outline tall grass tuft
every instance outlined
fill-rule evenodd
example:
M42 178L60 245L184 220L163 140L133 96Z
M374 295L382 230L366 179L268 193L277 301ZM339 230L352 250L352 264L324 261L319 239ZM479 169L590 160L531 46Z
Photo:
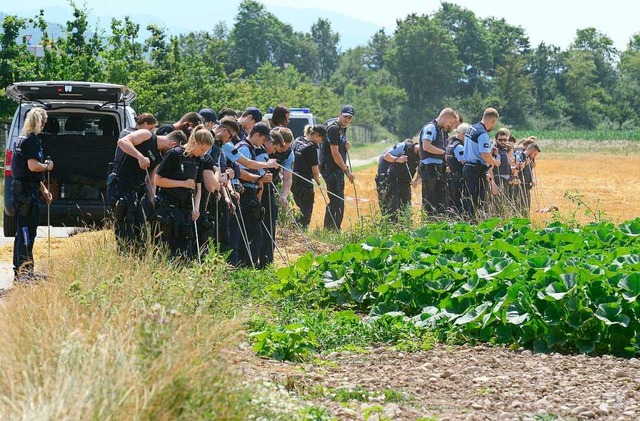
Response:
M228 268L216 257L209 258L202 267L189 268L166 263L165 255L151 250L140 256L120 256L109 231L83 234L70 240L61 254L52 259L49 280L45 283L15 288L0 304L0 420L79 419L143 419L154 420L177 419L244 419L248 416L247 396L231 367L228 349L236 343L242 320L237 303L237 293L226 281Z

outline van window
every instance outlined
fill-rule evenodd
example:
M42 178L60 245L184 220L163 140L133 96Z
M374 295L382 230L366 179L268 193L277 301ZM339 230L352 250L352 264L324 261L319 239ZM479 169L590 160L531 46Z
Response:
M308 118L296 118L293 116L291 116L290 121L288 127L294 133L294 138L299 138L297 137L303 136L305 126L310 124Z

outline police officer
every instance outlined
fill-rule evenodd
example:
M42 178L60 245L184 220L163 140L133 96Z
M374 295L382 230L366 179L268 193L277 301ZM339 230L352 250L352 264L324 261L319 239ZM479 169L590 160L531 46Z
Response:
M263 116L262 112L258 108L254 107L248 107L243 113L241 117L238 119L241 129L238 136L238 141L243 141L248 139L248 135L255 124L262 122Z
M336 120L327 127L327 138L323 143L320 149L320 171L325 181L327 189L330 193L324 219L324 228L339 231L341 226L344 213L344 176L346 175L350 182L354 183L355 176L351 172L346 163L346 155L350 145L346 137L347 128L351 123L355 115L355 109L350 105L344 105Z
M259 170L250 168L240 163L241 173L240 177L244 190L241 195L239 204L245 236L245 241L240 247L240 264L246 266L254 266L258 263L259 253L262 245L263 237L261 222L264 218L264 210L258 196L258 191L261 183L270 183L272 179L272 173L260 174ZM252 128L247 139L239 142L232 154L241 155L247 160L256 161L257 157L257 149L262 148L265 143L273 141L270 134L270 127L264 123L257 123Z
M498 130L495 136L496 143L494 151L497 159L500 163L498 167L493 167L493 179L496 192L495 202L497 206L496 210L498 214L502 214L509 209L509 199L511 196L510 186L511 172L511 166L507 152L507 144L511 133L508 129L503 127Z
M447 168L447 189L448 209L456 215L462 215L463 210L461 201L463 188L463 177L462 173L464 162L464 141L466 132L470 126L465 123L461 123L455 130L455 136L450 139L446 148L445 156Z
M276 151L270 157L276 160L283 170L278 174L283 177L275 177L274 181L277 187L281 181L282 182L282 186L280 190L280 206L289 207L288 199L290 194L293 177L293 165L294 155L291 146L294 139L292 131L289 128L278 126L273 129L280 133L284 141L284 146L282 147L276 146Z
M313 210L314 200L314 186L309 182L313 179L320 187L320 175L318 157L318 147L326 141L327 133L327 128L321 124L317 124L313 126L309 125L304 128L304 135L296 139L292 144L291 148L294 154L293 165L293 172L299 176L294 175L293 177L291 190L293 194L294 201L301 211L301 215L297 222L302 228L307 228L310 223Z
M444 172L444 162L446 143L446 135L453 125L457 124L459 117L452 108L446 108L442 110L437 118L424 126L420 133L420 174L422 181L422 210L430 214L440 214L444 213L446 204L446 182Z
M14 281L20 282L45 277L34 273L33 247L40 215L39 191L49 205L52 201L52 195L42 182L44 178L44 171L52 171L54 163L49 159L45 160L42 143L38 136L42 131L47 121L47 112L42 108L32 108L26 117L21 136L15 141L11 166L13 177L11 185L11 199L15 211L17 227L14 242L13 259Z
M220 169L219 179L220 185L219 194L213 196L212 201L209 206L216 211L215 241L222 253L230 252L228 256L228 262L233 265L237 265L240 232L237 224L232 224L235 215L237 204L229 190L233 180L239 178L240 168L230 160L223 149L226 144L233 146L231 139L236 136L240 129L235 117L225 117L213 128L214 144L209 152L215 165ZM235 228L235 236L231 236L231 226Z
M378 161L377 172L375 177L376 189L380 211L382 216L385 216L389 215L388 196L388 172L392 162L388 162L385 158L386 152L379 156Z
M170 124L165 124L158 127L156 131L156 135L166 135L174 131L179 130L183 131L186 136L190 136L192 129L203 122L201 117L198 113L194 112L189 112L181 117L181 118L178 122Z
M260 171L260 175L270 172L272 176L272 182L261 182L259 196L262 206L265 210L264 219L261 224L263 233L263 240L258 259L258 268L263 269L273 262L276 233L276 226L279 210L279 202L277 193L274 187L280 178L280 167ZM260 162L265 162L269 159L276 159L275 154L279 151L284 152L285 146L284 139L279 129L272 129L270 133L272 141L264 144L262 149L258 149L257 154L257 160Z
M259 162L244 155L238 152L236 145L232 142L240 136L234 134L229 141L223 141L222 149L227 159L227 168L233 168L234 175L229 186L232 203L232 208L238 209L240 207L241 193L245 188L240 179L241 175L240 165L251 170L257 170L277 167L277 163L274 159L270 159L266 162ZM229 256L229 263L235 266L240 263L240 251L245 238L245 231L241 215L233 210L230 214L229 237L232 243L232 252ZM232 117L226 117L221 120L221 125L229 129L231 125ZM245 256L244 264L250 264L248 256ZM243 130L237 121L239 131ZM250 115L252 111L248 109Z
M193 222L198 219L202 180L203 180L201 156L209 150L213 143L213 137L210 131L206 129L202 125L198 125L193 130L188 142L183 146L177 146L169 150L162 160L155 175L154 180L157 187L157 201L156 210L158 223L161 231L160 236L161 242L167 245L172 257L184 257L191 260L197 256L197 251L194 246L195 242L195 228Z
M419 144L414 143L412 139L406 139L405 141L398 144L386 152L383 159L390 164L387 176L387 183L388 187L386 196L387 202L385 206L390 216L390 221L394 223L398 221L399 214L406 208L411 206L411 183L420 162L419 155Z
M492 165L498 166L501 163L492 156L492 145L489 133L497 123L499 116L498 112L493 108L487 108L484 112L481 121L471 126L466 133L464 145L464 158L463 177L465 190L463 196L463 206L468 217L474 220L476 219L478 207L485 198L487 187L487 173Z
M534 176L535 160L541 151L540 146L535 142L533 141L527 144L526 149L520 150L516 153L516 160L519 171L519 177L520 183L516 187L518 190L519 206L524 216L528 216L530 214L531 202L531 189L535 186L537 181Z
M144 225L150 218L153 210L150 206L143 208L143 195L148 192L147 203L153 203L155 199L154 195L155 189L152 184L153 172L161 160L161 154L187 140L182 131L174 131L165 136L159 136L146 129L139 129L118 140L112 172L107 179L107 197L114 213L114 230L117 243L121 252L132 251L132 247L141 246L144 241Z
M136 123L134 127L128 127L123 129L120 133L118 137L119 139L137 130L144 129L151 131L153 131L157 124L157 120L153 114L149 113L143 113L134 117L135 124Z

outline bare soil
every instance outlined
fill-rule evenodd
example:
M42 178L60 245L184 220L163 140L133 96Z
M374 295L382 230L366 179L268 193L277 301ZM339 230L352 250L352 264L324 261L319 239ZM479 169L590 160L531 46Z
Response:
M322 356L308 364L285 363L256 358L248 351L239 356L238 363L249 381L282 386L279 393L286 391L303 405L321 406L329 410L332 416L341 420L383 419L404 420L430 419L445 420L517 420L584 419L631 420L640 418L640 361L636 359L622 359L609 356L593 357L584 355L534 354L529 351L514 351L499 347L438 345L433 350L415 353L404 353L385 348L372 348L369 353L340 352ZM344 396L340 391L363 391L364 398L339 402Z

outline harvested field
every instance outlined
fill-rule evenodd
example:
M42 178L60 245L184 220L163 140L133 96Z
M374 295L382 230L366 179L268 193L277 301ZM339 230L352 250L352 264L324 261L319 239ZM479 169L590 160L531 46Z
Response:
M566 191L576 191L583 196L584 203L596 212L601 211L615 223L640 216L638 192L640 156L635 154L627 155L602 154L593 159L582 153L578 155L567 153L542 153L537 161L538 187L532 194L532 210L557 206L560 210L560 215L565 218L575 217L580 222L588 222L594 219L584 214L584 205L578 210L578 204L564 197ZM377 197L374 180L377 168L374 166L357 172L356 185L360 202L360 211L362 215L378 212ZM354 189L348 181L344 192L347 198L343 228L347 228L355 223L357 216ZM325 203L319 190L317 190L311 227L321 227L323 222ZM544 214L534 213L531 218L535 221L549 221L553 217L551 213ZM414 209L418 209L420 190L413 190Z

